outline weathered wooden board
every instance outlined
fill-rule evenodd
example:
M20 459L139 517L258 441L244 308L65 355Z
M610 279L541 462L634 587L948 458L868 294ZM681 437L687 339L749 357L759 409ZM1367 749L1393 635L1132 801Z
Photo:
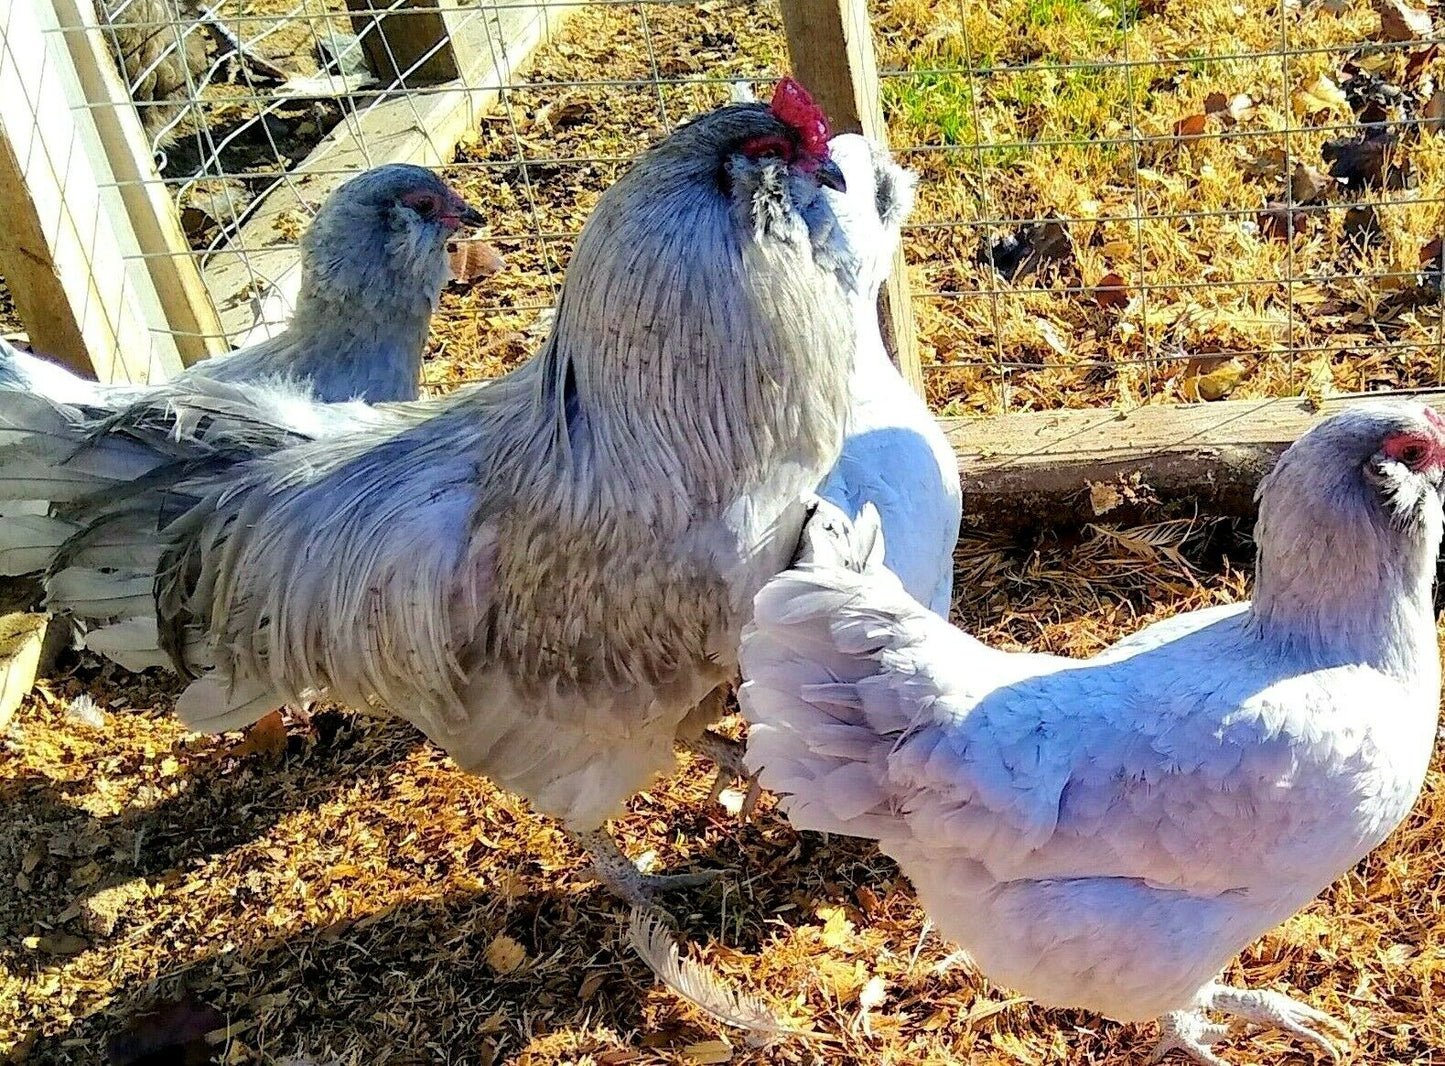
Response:
M151 149L125 85L105 45L92 0L51 0L64 34L86 101L137 241L146 252L145 264L161 305L165 326L171 335L185 365L226 350L217 317L181 224L174 200L157 171Z
M393 161L435 166L449 162L456 143L499 96L499 87L510 83L533 50L553 33L573 8L540 0L501 0L496 4L446 12L454 51L464 65L464 77L421 93L382 96L347 118L255 208L236 236L205 266L204 277L220 316L222 328L232 344L241 345L272 334L287 322L300 281L293 232L325 197L352 173Z
M139 239L133 227L91 109L85 106L83 84L51 3L9 4L0 26L0 198L6 205L4 226L0 226L0 268L35 347L103 381L160 381L182 367L174 337L156 325L167 321Z
M1371 397L1343 397L1324 401L1318 410L1300 398L1143 407L1127 413L1099 410L1027 413L980 420L943 419L944 428L959 458L966 528L1005 529L1075 525L1096 521L1139 521L1193 508L1207 514L1252 516L1254 488L1290 444L1320 417ZM1410 394L1445 413L1445 389Z
M345 0L353 30L358 35L369 68L384 86L408 86L431 85L463 77L448 23L448 14L438 0Z
M33 686L36 678L46 634L47 616L39 613L18 612L0 615L0 732L7 727L13 715Z

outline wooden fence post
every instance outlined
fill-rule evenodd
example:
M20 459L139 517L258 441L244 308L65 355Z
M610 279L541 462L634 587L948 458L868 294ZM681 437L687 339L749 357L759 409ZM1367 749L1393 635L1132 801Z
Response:
M166 317L89 107L56 13L48 0L11 4L0 26L0 201L5 204L4 224L0 226L0 268L34 346L104 381L159 382L182 368L175 339L162 327Z
M96 127L138 241L147 254L145 262L161 304L165 322L185 366L229 350L218 317L181 224L173 199L156 169L151 147L119 72L106 47L92 0L52 0Z
M882 113L876 62L866 0L780 0L794 74L829 116L836 133L859 132L879 143L887 145L887 130ZM900 248L888 283L880 297L880 319L884 340L901 373L918 392L923 393L923 376L916 343L906 262Z
M458 58L448 22L449 5L432 0L345 0L353 30L358 36L369 68L384 87L410 87L436 84L460 78L466 65Z

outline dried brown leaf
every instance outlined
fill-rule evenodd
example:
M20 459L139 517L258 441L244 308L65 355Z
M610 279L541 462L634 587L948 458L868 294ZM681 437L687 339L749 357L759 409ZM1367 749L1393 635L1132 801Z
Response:
M1174 128L1174 137L1183 139L1201 136L1206 130L1208 120L1206 114L1194 114L1181 119L1176 122Z
M1321 75L1299 86L1291 96L1291 102L1296 114L1302 117L1328 112L1350 114L1351 110L1345 93L1330 78Z
M1096 516L1104 515L1122 505L1125 501L1124 496L1117 485L1107 482L1088 482L1091 509Z
M1128 306L1130 298L1124 279L1118 273L1110 272L1100 278L1094 290L1094 300L1097 306L1106 309L1120 309Z
M1241 93L1229 96L1221 92L1212 92L1206 96L1204 103L1204 114L1218 118L1227 128L1250 114L1257 108L1258 102L1251 94Z
M1411 50L1406 59L1404 70L1404 83L1409 84L1417 81L1437 56L1439 51L1439 44L1432 43L1424 48Z
M1271 200L1255 218L1261 235L1269 239L1282 241L1307 233L1309 229L1309 218L1307 212L1296 210L1287 204Z
M64 933L51 933L42 935L25 937L22 941L26 947L44 954L60 956L79 954L89 948L89 943L82 937Z
M1245 369L1235 358L1222 362L1210 361L1211 368L1207 369L1192 360L1189 367L1196 372L1191 376L1187 376L1181 389L1188 398L1211 402L1223 399L1228 396L1244 377Z
M484 960L493 971L500 975L506 975L518 969L526 959L526 952L524 947L514 939L502 933L493 939L484 953Z
M1417 9L1401 0L1375 0L1375 7L1381 18L1380 36L1382 40L1393 42L1407 42L1429 38L1433 29L1433 20L1430 12Z
M1301 393L1317 409L1324 400L1339 393L1334 377L1333 369L1327 356L1323 354L1301 365L1307 377Z
M1324 200L1336 185L1335 180L1309 164L1298 162L1291 176L1290 187L1291 200L1296 204L1312 204Z
M579 1000L584 1003L590 1001L600 989L608 976L605 970L597 970L587 976L580 987L578 994Z
M478 282L494 275L506 267L506 261L498 250L487 242L478 238L454 240L448 243L447 249L452 276L452 284L456 287L471 287Z
M553 130L564 128L582 123L591 115L593 108L589 102L582 100L566 100L545 105L539 109L534 120L536 125L544 125Z
M689 1044L682 1049L681 1055L683 1059L698 1066L706 1066L730 1062L735 1049L724 1040L710 1040Z
M227 753L233 757L244 758L255 756L265 758L274 757L285 751L287 740L286 728L281 709L277 708L253 724L246 732L244 737Z
M1436 90L1422 107L1421 112L1421 123L1423 127L1438 135L1445 130L1445 87Z

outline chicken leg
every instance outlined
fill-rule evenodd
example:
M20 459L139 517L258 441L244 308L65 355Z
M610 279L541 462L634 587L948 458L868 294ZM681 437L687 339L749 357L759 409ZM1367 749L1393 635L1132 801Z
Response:
M586 850L593 860L593 872L615 895L633 906L645 907L651 905L658 894L675 890L706 885L720 877L724 871L716 870L690 874L656 875L643 873L620 849L610 835L601 829L589 830L571 829L570 834Z
M1171 1050L1178 1050L1205 1066L1228 1066L1209 1049L1245 1023L1288 1032L1319 1049L1335 1063L1341 1060L1341 1052L1326 1032L1347 1042L1350 1038L1349 1030L1343 1023L1307 1005L1274 991L1241 989L1215 982L1207 986L1200 994L1200 1009L1172 1012L1160 1019L1161 1037L1149 1061L1156 1062ZM1207 1009L1234 1016L1231 1025L1211 1024L1203 1013Z
M746 783L745 797L738 814L742 821L747 821L760 796L761 786L756 776L748 771L744 764L745 743L730 738L706 728L699 736L684 743L686 749L713 761L717 767L717 774L709 795L710 800L716 801L728 784L735 780Z

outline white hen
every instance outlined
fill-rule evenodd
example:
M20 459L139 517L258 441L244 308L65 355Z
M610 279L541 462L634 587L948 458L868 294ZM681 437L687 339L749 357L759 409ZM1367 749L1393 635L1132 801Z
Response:
M942 932L959 942L989 976L1046 1004L1087 1008L1125 1021L1161 1020L1160 1054L1175 1048L1210 1066L1224 1062L1210 1048L1228 1032L1204 1012L1283 1029L1334 1055L1330 1018L1279 993L1232 988L1216 981L1231 956L1296 911L1385 838L1408 813L1423 783L1437 721L1441 679L1431 592L1441 536L1445 422L1419 404L1376 405L1353 409L1320 423L1293 445L1261 486L1255 601L1170 619L1087 661L992 650L921 608L879 564L875 516L865 512L852 532L843 516L823 510L809 522L801 564L764 587L742 649L743 706L752 723L747 760L798 827L876 838L907 874Z
M848 431L839 461L818 494L853 517L869 502L879 511L886 544L885 564L898 575L908 593L946 618L951 604L953 558L961 517L961 493L956 456L923 399L905 382L886 352L878 322L877 301L899 243L901 226L913 209L916 175L894 163L887 151L856 134L834 136L829 148L847 181L847 191L830 194L849 245L860 252L857 289L850 300L858 339L851 379Z

